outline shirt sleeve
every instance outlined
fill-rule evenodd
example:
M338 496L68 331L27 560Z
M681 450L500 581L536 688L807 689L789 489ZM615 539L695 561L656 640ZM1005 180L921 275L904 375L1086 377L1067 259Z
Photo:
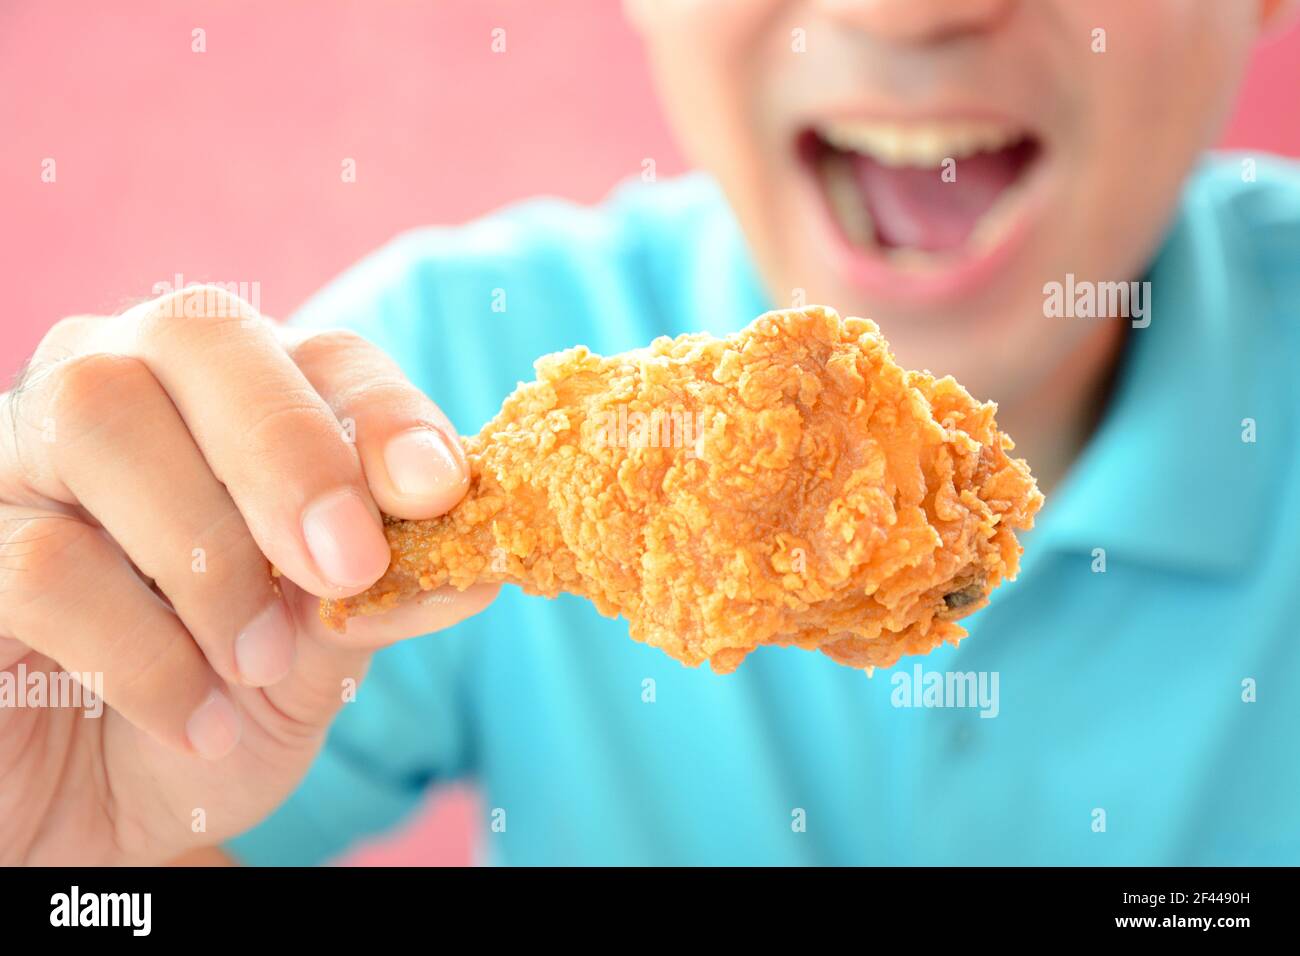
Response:
M464 652L464 640L458 629L399 643L377 653L354 701L345 704L330 729L320 754L295 792L267 820L226 844L226 850L243 863L257 865L315 865L329 861L362 837L383 833L410 815L433 784L463 776L470 770L467 718L458 658Z

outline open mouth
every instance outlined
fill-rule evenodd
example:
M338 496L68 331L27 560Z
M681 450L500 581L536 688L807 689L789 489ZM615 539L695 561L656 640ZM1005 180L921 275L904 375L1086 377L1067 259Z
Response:
M1023 207L1031 172L1040 164L1043 150L1039 139L1026 129L1004 123L970 120L905 124L857 120L828 122L806 130L796 140L800 157L816 178L828 210L840 235L859 252L865 251L895 267L931 269L989 252L1005 240Z

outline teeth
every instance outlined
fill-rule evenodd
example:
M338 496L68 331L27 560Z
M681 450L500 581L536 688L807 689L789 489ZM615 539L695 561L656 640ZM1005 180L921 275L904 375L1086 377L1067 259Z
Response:
M1003 236L1013 223L1019 200L1026 187L1023 181L1017 181L1008 186L989 210L980 218L968 240L968 245L975 250L991 249Z
M894 123L863 121L835 121L822 126L818 131L822 138L840 150L863 153L886 165L938 168L945 159L960 159L977 153L1000 149L1022 138L1025 133L1022 129L1004 124L979 121L967 121L903 125Z
M875 233L874 224L862 198L852 170L844 157L832 155L823 159L820 170L829 203L846 237L855 244L864 247L875 246Z
M831 210L847 239L861 248L878 250L895 268L907 271L924 271L934 267L936 262L949 258L949 254L931 253L907 248L881 249L877 245L874 222L867 208L850 162L841 154L826 154L818 164L818 171ZM966 243L967 251L979 251L991 248L1002 239L1015 220L1020 202L1028 187L1024 179L1009 184L990 209L981 216Z

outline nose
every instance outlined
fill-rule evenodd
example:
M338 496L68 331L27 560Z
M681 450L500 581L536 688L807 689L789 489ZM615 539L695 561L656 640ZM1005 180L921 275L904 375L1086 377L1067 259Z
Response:
M982 31L993 27L1005 17L1016 0L817 0L816 5L826 15L881 40L904 43L918 43L931 42Z

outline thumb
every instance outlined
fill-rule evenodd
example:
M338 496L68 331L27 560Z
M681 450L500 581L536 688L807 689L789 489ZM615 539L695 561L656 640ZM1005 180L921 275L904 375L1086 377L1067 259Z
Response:
M355 687L364 675L373 651L401 640L443 630L485 609L497 595L500 585L475 584L462 593L451 588L428 592L386 613L350 620L346 633L337 633L326 626L319 616L320 598L281 578L286 600L298 625L297 654L291 671L280 681L259 692L274 709L265 708L267 720L286 718L306 728L325 728L344 703L343 687Z
M500 589L500 584L475 584L463 591L449 586L422 593L381 614L359 616L348 619L345 632L337 632L325 625L319 616L320 598L287 582L286 592L291 588L290 602L301 632L321 645L353 651L360 649L374 650L402 640L443 630L484 610L496 597Z

